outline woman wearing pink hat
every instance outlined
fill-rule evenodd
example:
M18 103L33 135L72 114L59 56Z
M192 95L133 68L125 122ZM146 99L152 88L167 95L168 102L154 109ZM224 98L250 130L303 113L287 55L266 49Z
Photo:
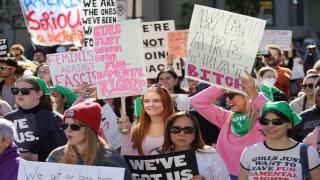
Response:
M51 152L47 160L49 162L54 162L72 164L77 164L99 166L119 167L126 168L125 175L125 179L131 179L126 163L120 155L112 149L98 136L98 132L102 118L101 113L101 106L98 104L90 101L86 101L73 106L65 111L63 119L64 121L62 127L67 135L68 141L66 145L59 147Z

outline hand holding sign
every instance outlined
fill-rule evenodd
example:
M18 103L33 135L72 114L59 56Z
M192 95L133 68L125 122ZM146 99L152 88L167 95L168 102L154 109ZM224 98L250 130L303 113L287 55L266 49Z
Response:
M259 94L256 88L255 82L252 76L246 71L245 71L241 78L243 82L243 84L245 88L247 95L252 99L256 98Z

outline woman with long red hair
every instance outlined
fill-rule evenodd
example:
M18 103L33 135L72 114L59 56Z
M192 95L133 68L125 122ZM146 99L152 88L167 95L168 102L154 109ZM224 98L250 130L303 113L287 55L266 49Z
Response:
M142 109L140 119L138 123L130 129L130 124L127 119L126 121L128 132L123 134L123 140L121 148L121 155L149 155L152 150L161 146L162 146L164 139L164 135L166 122L169 116L174 113L174 109L172 100L170 94L166 88L160 86L154 85L148 89L147 93L142 96Z

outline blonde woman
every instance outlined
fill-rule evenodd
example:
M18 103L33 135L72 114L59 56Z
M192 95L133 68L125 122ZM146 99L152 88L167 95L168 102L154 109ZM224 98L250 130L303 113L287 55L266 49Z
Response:
M217 150L226 164L227 169L232 179L236 179L239 174L240 166L240 156L244 148L249 145L254 144L265 139L264 135L261 132L261 125L257 122L258 116L257 110L260 110L267 100L262 94L257 91L253 78L251 77L243 80L247 95L234 92L229 92L227 95L227 100L231 109L228 111L211 103L224 93L224 92L214 85L190 98L191 100L191 104L202 116L212 123L221 128L216 145Z
M89 101L85 101L69 108L65 113L63 119L62 129L64 129L68 139L67 145L58 148L52 151L48 157L47 162L56 162L70 164L76 164L87 165L100 166L121 167L126 168L125 175L125 179L131 179L125 162L119 154L112 149L97 135L100 125L102 116L101 115L101 108L99 104Z

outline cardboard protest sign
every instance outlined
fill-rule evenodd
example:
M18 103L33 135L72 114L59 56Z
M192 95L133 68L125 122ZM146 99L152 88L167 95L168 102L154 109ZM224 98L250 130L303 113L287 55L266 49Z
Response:
M49 66L51 76L53 85L58 85L66 87L71 89L75 89L79 87L83 82L87 82L91 86L95 86L96 82L96 74L94 70L94 50L82 50L80 51L70 51L62 53L48 54L47 57L47 62Z
M97 95L99 99L130 96L143 94L147 89L147 78L145 70L145 66L143 56L143 50L142 41L142 37L141 20L136 19L134 20L123 21L118 23L108 24L100 26L95 26L93 30L94 36L95 54L95 65L94 67L97 73Z
M83 36L83 32L81 18L80 19L81 5L80 0L76 0L60 1L56 0L52 1L45 1L23 0L19 0L21 7L23 13L26 20L28 31L31 37L32 42L37 45L47 46L62 45L66 45L71 44L80 45L80 41Z
M207 7L199 5L195 5L191 21L188 38L187 73L187 78L205 82L218 85L228 89L232 89L238 91L244 91L243 81L238 77L245 71L251 72L254 64L256 55L262 36L266 21L251 17L217 9Z
M100 180L104 179L113 180L124 179L125 168L108 167L102 166L98 166L76 165L70 164L50 163L46 162L26 161L20 161L19 166L18 176L18 180L27 180L36 179L51 180L56 179L66 180L73 179Z
M292 42L292 31L290 30L265 30L263 36L262 40L260 44L260 49L262 49L266 48L267 45L275 45L279 46L282 50L286 51L290 51L291 50L290 45Z
M186 57L187 47L188 34L188 30L182 30L180 31L168 32L168 56L170 57L174 56L179 57Z
M191 150L181 151L178 152L165 154L148 156L128 156L124 155L125 160L126 160L132 174L132 180L143 179L156 179L161 180L184 179L192 179L193 175L199 175L198 168L196 159L195 152Z
M0 39L0 58L2 56L6 56L6 55L8 51L8 39L6 38L4 39Z
M145 22L144 21L143 25L143 37L144 53L144 57L146 65L146 68L148 79L152 79L156 78L159 72L167 69L168 46L168 38L167 33L171 31L175 31L174 20L168 21ZM173 67L178 76L181 76L181 66L179 61L174 63Z
M102 121L100 125L106 137L108 144L112 145L114 149L116 149L120 147L122 142L122 137L118 130L117 118L118 118L112 109L109 104L105 104L102 108Z
M84 38L84 47L88 48L93 47L93 35L92 30L95 25L99 25L113 23L117 22L116 1L117 0L81 0L82 13L81 15L83 24Z

